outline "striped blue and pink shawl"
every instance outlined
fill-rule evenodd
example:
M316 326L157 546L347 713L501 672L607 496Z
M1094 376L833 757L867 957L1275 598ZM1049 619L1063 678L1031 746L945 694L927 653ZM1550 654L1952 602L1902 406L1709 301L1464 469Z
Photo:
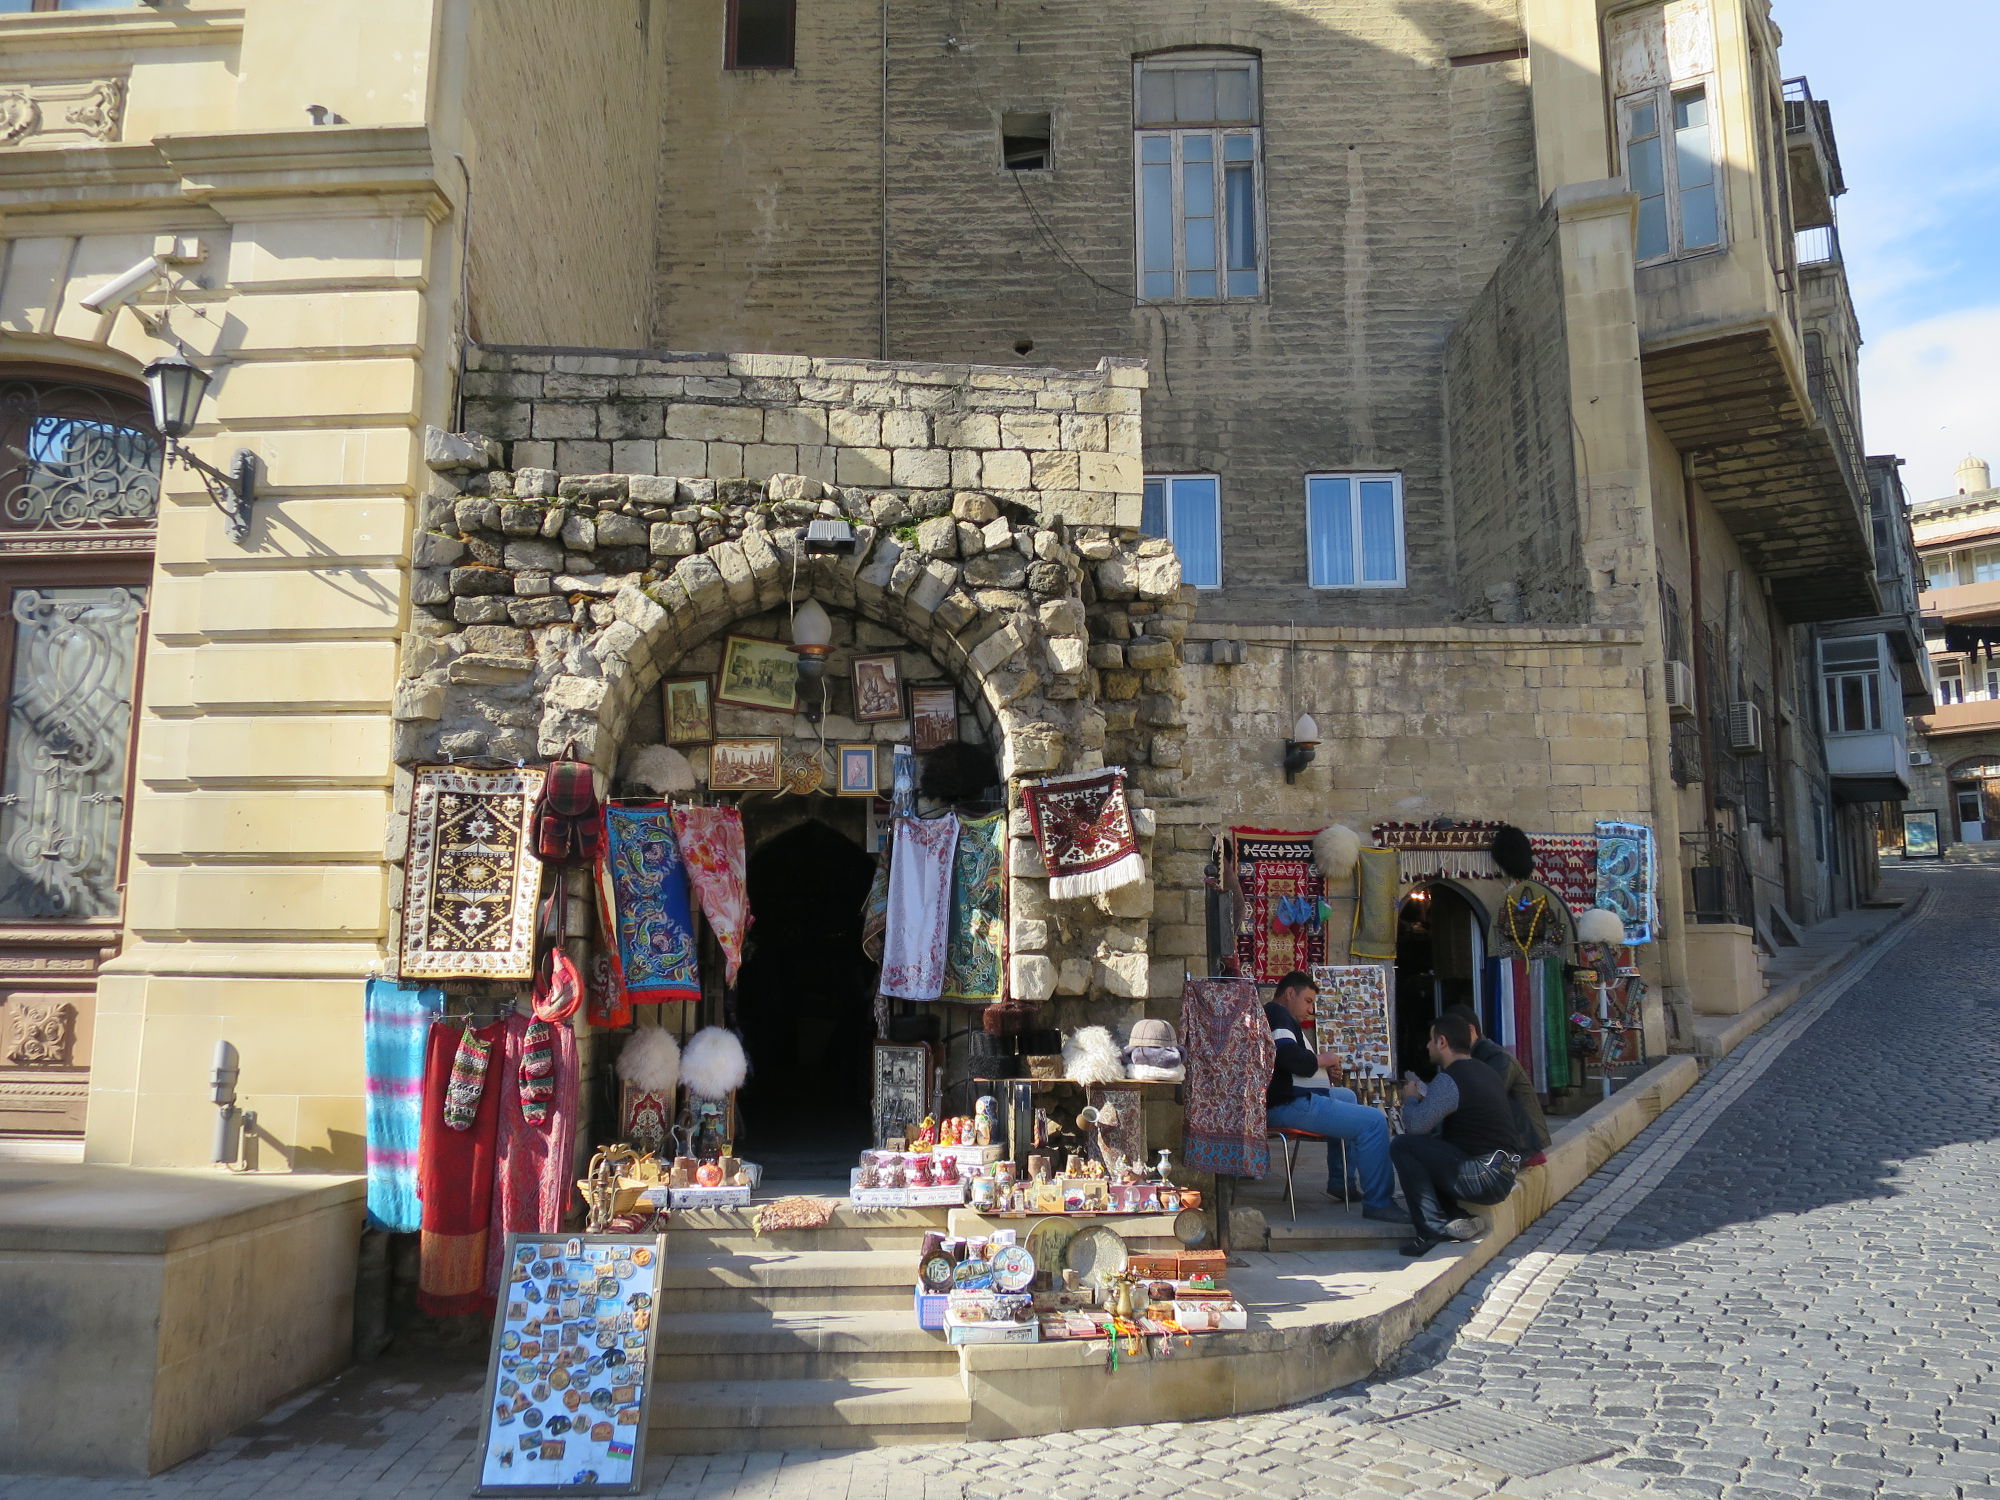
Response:
M444 992L435 988L406 988L393 979L378 978L367 981L364 1018L364 1046L367 1077L366 1128L367 1213L371 1226L393 1232L414 1232L420 1228L421 1211L416 1187L424 1058L428 1028L443 1010Z

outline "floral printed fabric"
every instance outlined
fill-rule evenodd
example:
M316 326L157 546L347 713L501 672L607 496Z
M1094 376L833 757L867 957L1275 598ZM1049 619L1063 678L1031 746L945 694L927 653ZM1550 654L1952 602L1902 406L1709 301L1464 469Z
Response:
M1005 836L1005 815L998 813L982 818L961 818L954 858L947 954L942 999L984 1003L1001 1000L1005 927L1002 864Z
M888 919L880 987L882 995L912 1000L937 1000L942 993L948 949L951 883L960 821L954 814L931 819L897 817L890 874Z
M656 1002L700 999L701 990L686 875L668 807L661 804L608 805L605 810L605 836L599 883L605 931L615 934L614 988L625 1001Z
M747 905L745 842L740 811L734 806L715 807L674 807L673 820L687 874L700 901L701 909L725 956L725 984L736 985L747 934L753 921Z

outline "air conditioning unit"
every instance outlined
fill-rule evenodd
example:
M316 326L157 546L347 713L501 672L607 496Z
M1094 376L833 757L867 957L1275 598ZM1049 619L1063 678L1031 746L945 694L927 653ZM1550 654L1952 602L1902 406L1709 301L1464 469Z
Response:
M1755 702L1739 701L1730 704L1728 712L1728 729L1730 750L1738 755L1764 754L1764 732L1762 711Z
M1908 756L1909 764L1913 766L1927 766L1933 764L1934 757L1931 752L1923 750L1912 750Z
M1665 694L1670 715L1680 718L1693 718L1697 715L1694 672L1686 662L1670 660L1665 663Z

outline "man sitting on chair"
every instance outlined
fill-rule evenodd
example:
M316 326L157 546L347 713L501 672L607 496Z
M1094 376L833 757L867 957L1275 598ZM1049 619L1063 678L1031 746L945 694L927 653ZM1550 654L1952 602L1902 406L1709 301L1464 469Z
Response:
M1341 1061L1335 1052L1316 1052L1304 1044L1303 1033L1312 1024L1317 988L1306 973L1294 971L1280 980L1274 1001L1264 1008L1276 1045L1274 1072L1267 1091L1267 1119L1270 1126L1348 1142L1354 1174L1359 1178L1364 1217L1391 1222L1397 1221L1387 1122L1382 1110L1360 1104L1352 1090L1334 1085L1333 1078L1341 1072ZM1350 1185L1340 1181L1336 1152L1328 1146L1328 1195L1343 1202L1350 1196Z

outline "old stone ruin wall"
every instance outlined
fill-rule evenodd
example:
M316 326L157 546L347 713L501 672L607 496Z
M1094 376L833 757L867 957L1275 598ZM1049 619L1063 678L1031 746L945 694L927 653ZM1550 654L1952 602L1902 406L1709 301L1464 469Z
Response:
M627 744L659 738L653 694L662 675L700 667L727 632L782 636L787 601L816 597L836 618L838 674L850 649L900 640L958 686L968 727L988 742L1010 779L1125 764L1143 851L1155 860L1155 804L1179 793L1186 732L1185 687L1177 661L1194 605L1168 544L1112 523L1076 524L1062 512L1069 493L840 485L793 472L752 479L506 467L517 453L549 450L504 428L499 438L434 434L430 449L437 476L413 553L411 621L396 698L398 783L389 854L401 860L411 766L449 756L546 762L572 743L610 779ZM1153 962L1153 882L1087 900L1055 903L1016 796L1010 796L1009 992L1045 1005L1041 1025L1121 1024L1143 1013L1148 996L1178 996L1181 961ZM800 544L806 524L821 516L849 521L858 543L849 555L807 555ZM798 746L819 737L801 716L784 726ZM582 881L576 881L573 931L589 922ZM879 739L908 734L901 725L856 727ZM1129 497L1121 494L1083 508L1104 516Z

